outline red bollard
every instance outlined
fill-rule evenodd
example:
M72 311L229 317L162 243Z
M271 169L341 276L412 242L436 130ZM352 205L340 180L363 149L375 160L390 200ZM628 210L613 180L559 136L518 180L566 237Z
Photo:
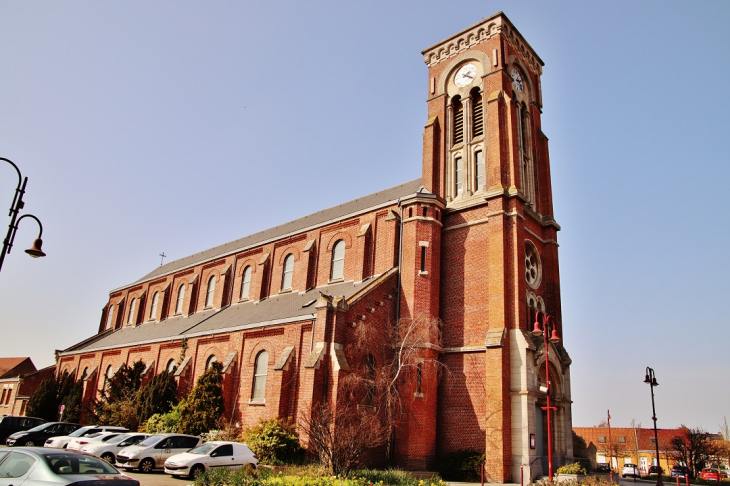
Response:
M680 479L678 475L676 478L677 486L680 486Z
M690 482L689 475L688 473L685 473L686 485L686 486L690 486Z
M483 462L481 465L481 486L485 486L484 485L485 466Z

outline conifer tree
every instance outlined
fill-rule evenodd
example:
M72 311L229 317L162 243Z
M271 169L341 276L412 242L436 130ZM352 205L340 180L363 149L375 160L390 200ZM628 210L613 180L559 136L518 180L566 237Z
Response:
M224 410L224 402L222 394L222 365L216 361L204 374L200 376L190 394L180 405L180 415L179 432L187 434L196 435L216 429L220 427Z
M139 393L137 403L137 417L140 423L147 421L152 415L157 414L162 415L170 411L177 402L177 384L172 373L164 371L151 379L149 383L142 388Z
M67 395L62 399L61 403L64 407L64 411L62 417L63 421L78 423L80 419L81 411L81 405L83 390L83 381L79 380L71 386Z
M57 399L58 385L55 376L50 376L42 381L38 387L29 398L26 408L25 415L31 417L36 417L41 418L47 421L55 421L58 417L58 406Z

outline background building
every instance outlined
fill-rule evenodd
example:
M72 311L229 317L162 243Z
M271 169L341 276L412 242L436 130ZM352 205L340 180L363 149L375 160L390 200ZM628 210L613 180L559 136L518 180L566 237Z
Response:
M531 333L537 312L551 315L558 338L562 336L556 221L553 216L547 137L541 127L542 96L540 82L543 62L503 13L498 13L423 51L428 70L426 89L428 116L424 130L422 177L417 179L163 265L136 281L112 291L102 316L98 334L60 353L56 369L84 380L84 400L90 400L122 364L144 361L146 378L167 368L186 388L215 360L223 364L227 419L247 427L273 415L300 420L317 404L328 403L336 413L352 401L367 407L373 393L346 393L345 382L349 375L374 373L390 358L389 351L360 345L363 329L375 336L403 335L405 329L420 337L397 385L406 411L397 427L392 461L410 469L429 469L438 455L465 449L485 451L490 479L503 482L525 475L533 478L547 471L547 422L545 412L545 369L549 369L553 407L553 443L555 466L572 459L570 357L559 343L545 345ZM438 333L429 331L432 322L439 322Z

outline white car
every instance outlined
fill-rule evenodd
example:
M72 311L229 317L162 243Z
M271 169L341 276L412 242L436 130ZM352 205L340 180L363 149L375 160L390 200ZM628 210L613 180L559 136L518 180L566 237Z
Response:
M232 469L249 466L255 468L257 464L257 457L246 444L233 442L217 441L206 443L188 452L171 456L164 463L165 473L175 476L188 476L193 479L212 468L221 467Z
M67 450L73 450L78 451L87 444L97 442L105 442L121 434L121 432L114 431L116 432L98 432L84 437L80 437L73 439L69 441L66 447Z
M82 447L81 452L90 454L100 458L111 464L115 464L117 453L123 448L135 445L150 436L150 434L138 433L125 433L119 435L104 442L92 442Z
M61 448L65 448L69 442L75 438L81 437L85 437L94 433L108 431L126 432L129 430L123 427L111 426L86 426L78 429L67 436L60 436L52 437L46 440L44 447Z
M126 469L136 469L141 472L147 473L153 470L162 468L165 462L170 456L186 452L198 446L203 441L198 437L188 435L167 433L153 435L136 445L123 448L117 455L117 460L116 467Z

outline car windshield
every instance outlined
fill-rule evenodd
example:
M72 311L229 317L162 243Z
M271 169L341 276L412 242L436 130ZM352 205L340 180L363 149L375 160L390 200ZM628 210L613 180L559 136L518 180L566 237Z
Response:
M44 430L52 426L57 425L53 423L45 423L30 429L26 432L35 432Z
M140 446L150 446L154 445L159 441L165 437L166 436L158 435L153 435L138 444Z
M106 441L107 444L114 444L118 443L122 441L130 436L130 434L121 434L116 436L115 436Z
M106 462L91 456L61 452L53 454L44 454L43 457L53 472L60 475L79 474L85 475L108 474L119 474L118 471Z
M212 449L216 448L219 444L207 443L189 451L189 453L194 454L205 455L209 453Z
M83 427L79 429L68 435L70 436L68 437L80 437L85 435L88 431L92 429L91 427Z

